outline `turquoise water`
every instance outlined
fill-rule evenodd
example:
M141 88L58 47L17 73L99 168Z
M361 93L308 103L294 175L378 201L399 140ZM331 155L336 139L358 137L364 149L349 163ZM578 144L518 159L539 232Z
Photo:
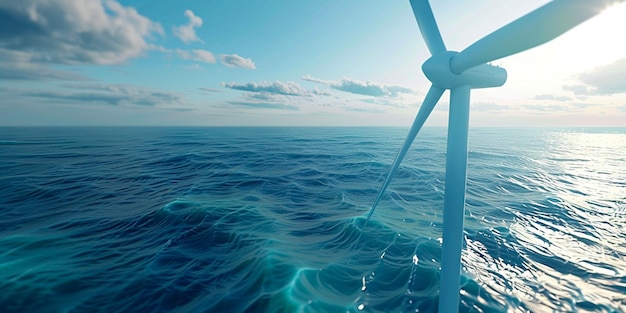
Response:
M364 220L407 130L402 128L0 128L0 312L433 312L437 310L446 132L444 128L426 128L418 137L371 220L363 230ZM461 299L461 312L626 312L626 152L626 129L477 129L471 129Z

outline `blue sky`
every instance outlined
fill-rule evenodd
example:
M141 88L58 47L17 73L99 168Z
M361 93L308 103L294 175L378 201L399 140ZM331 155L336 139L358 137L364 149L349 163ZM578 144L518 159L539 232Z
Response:
M421 71L421 65L429 56L418 29L408 1L320 0L225 1L205 0L167 1L145 0L56 0L0 0L0 126L52 125L211 126L236 125L375 125L409 126L430 84ZM626 4L621 2L548 44L493 62L507 68L509 78L504 87L472 91L471 126L626 126L626 43L620 39L626 26ZM431 4L448 50L461 50L483 36L547 2L543 1L483 0L447 1L432 0ZM427 125L442 126L447 122L447 93L438 105Z

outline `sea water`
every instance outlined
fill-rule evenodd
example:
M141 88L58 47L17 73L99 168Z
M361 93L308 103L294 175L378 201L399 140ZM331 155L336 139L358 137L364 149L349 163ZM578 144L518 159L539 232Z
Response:
M426 128L420 133L371 220L365 226L364 220L408 129L400 128L242 128L0 128L0 312L436 312L438 301L445 166L446 128ZM535 129L471 128L461 294L461 312L626 312L626 129Z

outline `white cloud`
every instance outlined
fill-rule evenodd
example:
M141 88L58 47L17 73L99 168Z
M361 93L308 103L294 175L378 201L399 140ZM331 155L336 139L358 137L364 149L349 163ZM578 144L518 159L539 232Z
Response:
M570 91L577 95L609 95L622 93L626 93L626 57L610 64L598 67L586 72L580 73L577 77L578 83L571 85L564 85L563 89Z
M416 92L413 89L402 86L394 85L385 85L367 81L364 82L347 78L343 79L340 82L324 80L307 75L303 75L301 79L308 81L328 86L334 89L355 94L379 97L397 97L401 94L411 94Z
M27 0L23 1L0 1L0 28L8 31L0 31L0 54L16 56L15 51L22 55L17 59L4 59L5 63L12 64L17 61L44 64L118 64L140 55L151 47L146 40L152 33L163 33L160 25L141 15L133 8L123 6L114 0L92 1L58 0L54 1L40 0Z
M197 35L194 28L199 28L203 23L202 19L194 14L191 10L187 10L183 13L189 20L187 24L182 25L173 27L173 31L176 36L181 40L186 43L197 41L203 42Z
M250 69L254 69L256 68L254 63L251 59L242 57L236 54L229 55L223 54L221 55L220 56L221 62L225 65L229 67L236 67Z

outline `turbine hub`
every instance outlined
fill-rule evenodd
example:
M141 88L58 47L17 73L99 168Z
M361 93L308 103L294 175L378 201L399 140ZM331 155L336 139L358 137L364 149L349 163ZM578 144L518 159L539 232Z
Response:
M452 51L446 51L434 55L423 63L422 69L426 77L436 86L445 89L453 89L460 86L469 85L471 89L497 87L501 86L506 82L507 76L506 69L488 64L482 64L471 68L461 73L457 74L453 72L450 65L451 61L458 52Z

